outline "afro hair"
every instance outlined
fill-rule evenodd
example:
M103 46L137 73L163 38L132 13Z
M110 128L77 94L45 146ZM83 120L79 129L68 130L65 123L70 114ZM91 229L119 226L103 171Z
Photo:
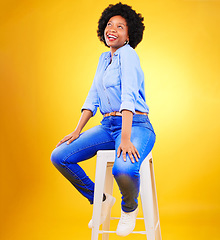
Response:
M97 33L100 40L100 41L104 42L105 45L108 46L105 41L104 34L104 33L107 23L111 17L119 15L125 19L128 27L129 43L132 48L135 48L141 41L143 37L143 32L145 28L143 21L144 19L140 13L137 13L129 6L120 2L114 5L111 4L103 11L98 23L98 28Z

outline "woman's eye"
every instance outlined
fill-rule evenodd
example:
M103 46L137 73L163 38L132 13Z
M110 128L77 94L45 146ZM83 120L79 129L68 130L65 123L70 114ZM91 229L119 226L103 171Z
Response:
M110 26L111 24L112 23L107 23L107 26Z
M117 27L123 29L123 27L121 26L119 26Z

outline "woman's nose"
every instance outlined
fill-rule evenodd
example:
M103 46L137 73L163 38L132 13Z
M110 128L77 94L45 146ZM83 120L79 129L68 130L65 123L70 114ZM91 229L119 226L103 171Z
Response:
M113 26L110 30L112 32L116 32L116 30Z

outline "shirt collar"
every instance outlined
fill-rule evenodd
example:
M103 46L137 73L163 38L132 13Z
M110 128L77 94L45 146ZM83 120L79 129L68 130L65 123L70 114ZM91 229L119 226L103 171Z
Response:
M131 45L127 44L121 47L122 48L117 49L113 55L113 56L117 56L121 49L127 47L127 46L131 47L129 46ZM111 58L111 51L107 52L105 59L106 60Z
M111 52L109 51L110 52L106 52L105 60L107 60L111 58Z

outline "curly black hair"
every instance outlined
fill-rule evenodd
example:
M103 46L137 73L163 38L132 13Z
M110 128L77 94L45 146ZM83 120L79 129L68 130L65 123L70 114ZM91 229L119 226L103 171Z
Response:
M114 16L119 15L125 19L128 27L129 43L132 48L135 48L141 41L143 37L143 32L145 28L143 21L144 19L140 13L138 13L129 6L120 2L116 4L115 5L111 4L104 10L99 20L97 33L100 40L100 41L104 42L105 45L108 46L105 41L104 35L104 31L108 22L110 18Z

